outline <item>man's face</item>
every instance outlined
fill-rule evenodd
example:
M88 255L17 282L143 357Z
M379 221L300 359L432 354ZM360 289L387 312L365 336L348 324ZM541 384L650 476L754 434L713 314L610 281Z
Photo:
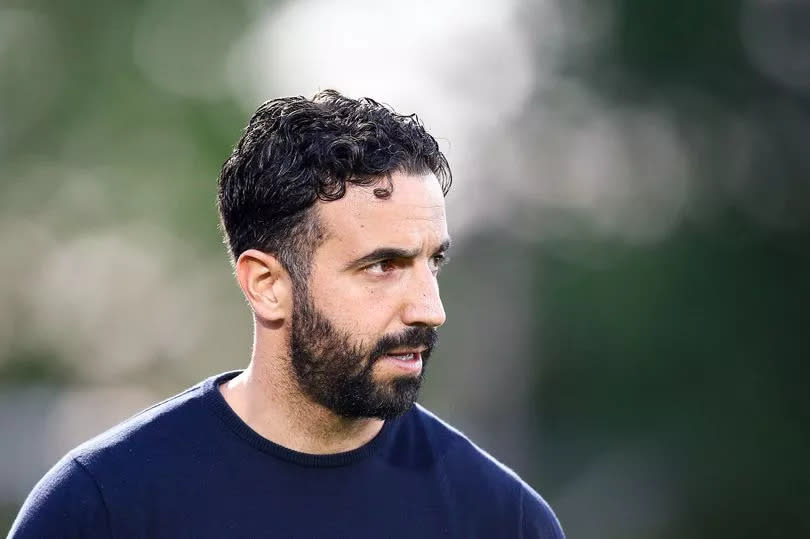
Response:
M319 219L327 238L315 252L306 290L297 290L290 339L290 352L295 373L302 390L312 399L342 416L390 418L407 411L415 400L422 380L425 364L436 342L436 328L445 322L445 314L441 303L436 276L449 243L445 216L444 199L439 183L433 175L418 176L396 173L392 175L393 192L388 199L374 197L375 186L361 187L349 185L345 196L337 201L319 204Z

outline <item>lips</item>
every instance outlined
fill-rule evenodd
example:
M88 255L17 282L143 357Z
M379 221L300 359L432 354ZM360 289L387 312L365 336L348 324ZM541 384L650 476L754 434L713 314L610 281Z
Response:
M385 355L394 356L414 355L423 353L427 348L424 346L417 346L419 347L399 348L394 348L385 352Z
M385 355L396 360L405 361L412 361L416 359L418 352L408 352L404 353L391 353Z
M421 352L406 352L396 351L399 353L388 353L380 356L379 360L389 368L393 368L399 372L411 375L417 375L421 372L423 365L423 360Z
M370 354L371 362L384 359L395 362L401 365L420 363L427 360L436 344L438 336L435 328L429 327L409 327L401 333L385 335L379 339Z

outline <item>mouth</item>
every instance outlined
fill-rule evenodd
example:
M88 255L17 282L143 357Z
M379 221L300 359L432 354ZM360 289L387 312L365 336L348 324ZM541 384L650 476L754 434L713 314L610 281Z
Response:
M389 351L384 355L388 357L405 361L414 359L416 356L420 356L426 349L426 347L419 347L417 348L402 348Z
M417 373L421 371L422 367L422 352L425 348L410 350L397 350L387 353L380 357L383 362L401 371L412 373Z
M385 357L400 361L411 361L415 360L417 356L422 356L417 352L407 352L409 353L386 354Z

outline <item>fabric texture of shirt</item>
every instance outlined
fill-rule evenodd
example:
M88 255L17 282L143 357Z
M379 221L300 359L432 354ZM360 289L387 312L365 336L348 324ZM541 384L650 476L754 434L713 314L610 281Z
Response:
M70 452L46 474L29 495L10 531L9 538L320 538L533 538L556 539L565 537L556 518L547 503L519 477L418 404L401 417L386 421L375 439L354 450L330 455L311 455L290 450L261 437L235 414L217 388L239 372L230 372L210 378L176 396L146 410Z

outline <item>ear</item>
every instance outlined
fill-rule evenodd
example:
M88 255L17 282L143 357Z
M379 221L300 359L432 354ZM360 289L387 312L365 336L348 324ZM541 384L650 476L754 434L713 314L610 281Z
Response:
M276 322L281 322L290 316L292 305L292 284L289 275L275 256L251 248L240 255L235 265L235 273L240 286L254 313L260 320L271 323Z

